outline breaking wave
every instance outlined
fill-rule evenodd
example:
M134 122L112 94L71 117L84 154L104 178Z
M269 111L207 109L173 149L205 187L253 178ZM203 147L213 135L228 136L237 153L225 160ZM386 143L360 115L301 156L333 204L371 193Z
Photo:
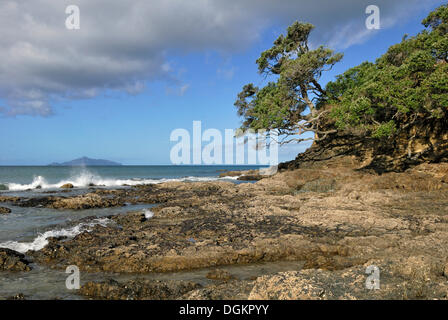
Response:
M144 179L123 179L103 178L87 171L83 171L78 175L66 180L62 180L56 183L49 183L43 176L36 176L30 184L9 183L4 184L7 190L12 191L22 191L39 188L46 189L56 189L65 184L71 184L77 188L85 188L91 186L115 187L124 186L130 186L150 184L158 184L160 183L177 181L182 182L188 181L195 182L206 181L229 180L235 180L239 177L199 177L191 176L179 178Z
M63 236L70 237L74 237L79 234L85 231L90 232L92 227L96 225L106 226L111 220L107 218L99 218L101 219L96 219L89 223L81 223L72 228L55 230L50 230L38 235L32 242L25 242L9 241L0 243L0 248L7 248L21 253L25 253L30 250L34 250L35 251L40 250L45 247L48 243L48 238L53 237L59 237Z

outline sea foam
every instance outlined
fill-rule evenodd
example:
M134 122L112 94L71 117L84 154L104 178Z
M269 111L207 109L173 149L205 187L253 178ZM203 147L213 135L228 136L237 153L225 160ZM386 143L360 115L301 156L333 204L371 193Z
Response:
M35 251L40 250L45 247L48 243L48 238L53 237L58 237L65 236L71 238L85 231L90 232L92 227L97 225L106 226L111 220L107 218L99 218L101 219L96 219L89 223L81 223L71 228L65 229L53 230L47 231L43 233L38 235L32 242L25 242L9 241L0 243L0 248L7 248L21 253L25 253L30 250L34 250Z
M174 182L176 181L181 182L188 181L195 182L206 181L229 180L235 180L239 177L199 177L191 176L179 178L146 179L122 179L104 178L94 174L86 170L66 180L62 180L56 183L49 183L43 176L36 176L30 184L26 184L10 183L6 184L9 191L22 191L39 188L46 189L57 189L66 184L71 184L77 188L85 188L91 185L109 187L130 186L150 184L158 184L166 182Z
M145 216L146 219L151 219L154 215L154 213L148 209L144 209L143 212Z

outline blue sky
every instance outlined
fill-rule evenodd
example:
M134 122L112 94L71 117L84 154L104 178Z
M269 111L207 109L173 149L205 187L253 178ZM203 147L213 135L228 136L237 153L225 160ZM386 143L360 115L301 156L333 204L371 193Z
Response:
M277 17L271 21L255 17L251 23L262 25L257 31L257 35L246 42L242 31L240 41L245 45L221 44L199 44L195 42L183 44L184 49L171 48L163 51L163 69L168 75L153 76L150 69L137 79L145 83L144 88L135 94L99 83L91 86L97 92L103 85L106 89L89 97L67 98L67 92L73 92L66 88L61 91L49 91L47 100L52 111L44 113L28 112L18 107L21 102L11 99L9 83L0 81L0 105L10 111L0 114L0 165L44 165L55 161L60 162L84 156L107 159L131 165L144 164L170 164L170 149L176 143L170 142L170 133L177 128L192 129L193 120L201 120L203 129L214 128L221 130L239 127L240 122L233 104L237 94L245 84L252 82L257 85L263 85L262 80L258 74L255 62L261 51L268 49L281 32L294 20L308 20L298 12L295 19L293 13L286 17ZM345 53L344 60L322 78L324 84L347 69L367 60L373 61L387 50L389 46L400 41L405 33L413 35L422 30L421 21L433 9L443 2L435 1L421 9L411 11L403 18L378 31L372 31L357 43L347 46L343 42L335 45L337 51ZM307 147L303 145L290 145L280 150L280 161L290 160ZM34 88L27 83L15 79L12 71L11 81L26 90ZM328 44L331 40L318 36L312 39L314 44L321 42ZM356 19L362 22L368 16L361 12ZM350 31L354 34L361 32L355 28ZM228 36L239 36L237 31ZM15 37L13 33L11 37L13 44ZM32 76L24 72L24 77ZM0 73L9 71L0 69Z

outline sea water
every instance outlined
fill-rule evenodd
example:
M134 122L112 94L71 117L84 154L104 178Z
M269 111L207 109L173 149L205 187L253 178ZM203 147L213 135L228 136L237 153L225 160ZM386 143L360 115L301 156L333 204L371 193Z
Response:
M92 184L99 188L128 188L135 185L148 184L156 184L171 181L231 181L235 183L242 183L234 177L219 177L219 174L227 170L234 171L256 169L260 166L120 166L88 167L32 166L1 166L0 171L0 196L19 196L29 198L55 195L72 196L88 192ZM106 217L131 211L141 211L148 219L152 218L151 205L147 204L128 205L123 207L80 210L59 210L40 207L21 207L6 203L0 203L0 206L11 208L12 212L6 215L0 215L0 248L8 248L25 254L28 250L41 250L48 242L48 238L62 236L73 237L82 232L89 231L96 225L107 225L114 222ZM43 266L33 265L33 271L22 273L0 273L0 299L21 292L33 299L51 299L56 297L64 299L73 299L77 297L65 289L64 280L66 276L63 272L52 270ZM60 187L68 182L75 187L62 194ZM85 220L86 216L95 218Z

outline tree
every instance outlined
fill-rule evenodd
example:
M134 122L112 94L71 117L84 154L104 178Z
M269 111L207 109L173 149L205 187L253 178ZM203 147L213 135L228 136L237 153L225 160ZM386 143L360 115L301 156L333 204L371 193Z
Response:
M429 14L422 23L427 28L414 37L404 38L402 42L390 47L388 51L374 63L366 62L349 70L337 77L336 81L328 83L326 87L327 96L324 102L333 106L331 112L331 116L335 121L336 129L353 129L364 131L376 138L387 138L423 119L433 119L447 117L448 110L448 6L444 5Z
M313 24L296 22L287 29L286 36L280 35L271 48L263 52L257 61L259 73L275 79L262 88L256 87L252 84L245 85L239 94L235 105L238 109L238 115L244 118L242 129L265 130L270 131L274 130L283 138L282 143L294 141L298 142L312 139L319 140L335 130L326 131L321 128L319 124L320 117L327 112L320 109L319 101L325 100L326 92L319 83L322 73L329 70L342 59L343 55L323 46L310 50L308 41L310 33L314 28ZM288 137L300 135L306 132L314 132L314 138Z

